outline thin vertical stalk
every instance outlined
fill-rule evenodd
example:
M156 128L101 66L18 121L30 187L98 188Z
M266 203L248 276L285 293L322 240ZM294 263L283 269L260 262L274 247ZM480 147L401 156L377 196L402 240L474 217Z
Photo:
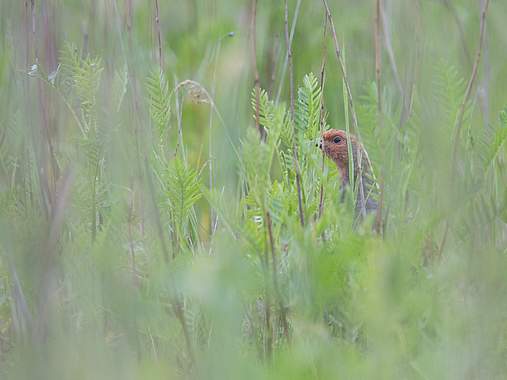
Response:
M383 4L381 4L380 13L380 17L381 17L384 40L386 51L388 57L395 81L401 96L404 100L404 92L394 55L394 51L392 45L389 27L389 25L386 14Z
M276 255L275 244L274 240L273 231L272 220L269 212L266 212L266 222L267 226L270 245L272 264L272 280L275 293L279 304L280 313L280 317L282 324L285 338L288 342L290 339L290 333L286 309L284 305L283 300L278 282L278 277Z
M256 36L257 10L257 0L252 0L251 11L251 53L252 65L254 77L254 82L256 102L255 111L255 126L259 133L261 141L265 141L267 136L263 126L260 123L260 80L257 62L257 40Z
M36 15L35 0L25 0L25 10L26 24L25 28L26 36L26 68L28 69L34 65L37 71L40 69L39 64L36 28ZM36 165L36 170L39 182L40 202L42 206L46 220L50 220L51 210L51 201L47 174L48 170L45 166L45 162L41 151L39 158L41 162ZM27 76L25 84L25 102L27 119L31 134L32 150L36 156L40 147L38 143L40 139L36 134L33 125L34 125L30 92L30 83ZM32 191L29 195L33 196Z
M320 130L320 136L322 136L324 129L325 108L324 103L324 92L325 76L325 72L327 61L327 42L328 20L327 16L325 14L324 21L323 43L322 50L322 58L320 74L321 101L320 108L320 120L319 124ZM322 216L324 204L324 187L323 180L324 176L325 160L325 154L323 149L322 151L321 179L319 199L318 220Z
M484 38L483 59L483 78L481 82L478 86L477 92L480 100L480 104L483 118L483 125L486 129L490 124L490 85L492 70L490 59L490 54L488 34L486 29ZM484 6L486 0L480 0L481 6Z
M177 120L178 132L178 138L177 145L175 149L174 156L176 156L181 148L181 157L186 167L187 164L186 159L186 154L184 145L183 140L183 128L182 124L183 110L183 98L180 105L180 92L179 94L180 85L178 82L178 78L174 75L175 90L174 88L175 110Z
M213 120L213 108L214 107L210 106L209 122L208 131L208 159L209 181L209 187L210 191L212 190L214 185L213 168L213 138L212 134ZM217 47L215 52L213 74L212 79L211 95L214 99L216 90L216 75L218 64L218 60L220 56L221 51L221 47L223 38L228 37L230 34L220 38L218 41ZM218 225L218 215L217 215L210 203L210 238L214 235Z
M158 52L160 69L163 70L164 63L163 61L162 48L162 44L161 31L160 24L159 5L158 0L155 0L155 17L156 29L158 44Z
M457 152L466 109L466 107L470 99L471 93L477 78L478 70L481 59L485 38L486 19L487 11L489 6L490 0L486 0L482 9L481 14L480 29L479 44L472 70L471 76L468 82L463 100L461 104L456 119L452 161L452 168L455 169L457 158Z
M381 86L381 64L382 66L381 51L382 48L381 43L381 24L380 20L381 16L381 0L376 0L375 15L375 72L377 92L377 109L380 118L382 111Z
M265 357L268 361L272 361L273 341L273 329L271 323L271 293L269 281L269 257L268 240L268 236L266 238L267 228L265 228L264 250L264 254L261 259L264 273L265 285L265 293L264 312L265 324L264 345L264 349Z
M356 177L354 172L355 168L354 161L354 155L352 149L352 144L347 144L348 154L349 160L348 175L348 179L350 186L353 191L356 189L355 185L355 181ZM350 125L349 108L347 100L347 94L345 81L343 78L342 81L343 99L344 105L343 103L344 109L345 129L348 139L350 135Z
M465 93L456 117L455 130L453 142L453 149L451 163L451 185L453 185L456 177L457 156L462 127L467 104L469 103L472 91L477 78L479 65L480 64L485 37L486 18L490 0L485 0L484 4L481 11L480 25L479 42L470 78L467 84ZM439 247L438 254L439 258L442 254L447 240L450 224L449 219L447 219L445 225L443 237Z
M170 262L170 256L164 236L164 230L157 205L155 190L151 173L151 169L147 158L145 158L144 166L145 166L146 179L147 181L150 200L152 204L154 217L158 236L160 242L164 260L166 264Z
M483 73L483 78L481 82L478 86L478 90L477 90L480 101L481 111L482 111L483 123L484 128L487 128L490 124L490 86L492 69L490 59L488 38L486 37L484 48Z
M358 169L359 167L358 174L358 190L359 200L360 214L360 218L363 219L366 217L366 205L364 189L363 181L362 170L363 149L358 149L357 153L358 159Z
M385 234L385 229L383 216L384 200L384 196L385 198L384 192L385 186L383 177L381 177L380 182L380 195L379 204L376 213L375 217L374 230L383 238Z
M98 160L96 165L92 174L92 181L93 179L92 188L92 199L91 222L92 227L91 234L91 239L93 243L96 238L97 228L98 230L97 223L97 204L96 200L97 192L97 184L99 180L100 160Z
M412 112L414 99L414 90L417 74L417 67L421 53L421 5L420 0L414 1L414 7L415 11L413 16L414 22L414 41L409 45L413 47L413 52L410 56L408 68L406 71L405 86L402 96L402 111L400 114L399 127L400 131L410 117ZM397 149L398 155L401 153L399 143L398 144Z
M377 92L377 108L378 126L383 128L383 117L381 77L382 71L382 48L381 35L382 31L381 24L381 20L382 0L375 0L375 34L374 38L375 42L375 72ZM380 183L380 201L376 213L374 229L377 233L383 234L383 218L382 214L384 201L384 180L382 176Z
M284 14L285 38L287 51L288 67L289 82L290 100L290 112L292 120L294 121L295 104L294 95L294 81L293 70L292 49L292 45L289 38L289 26L288 4L288 0L285 0Z
M191 364L195 364L195 359L193 346L192 342L185 318L182 303L178 300L172 300L173 311L180 324L181 325L187 349L187 352L189 356Z
M462 45L463 51L464 56L466 61L469 66L472 66L472 57L466 42L464 27L453 4L450 0L442 0L443 4L447 9L453 18L459 33L460 40Z
M133 282L135 285L137 282L137 277L136 260L134 246L134 240L132 228L132 225L134 222L135 195L133 182L130 187L130 197L131 197L128 208L128 214L127 218L128 230L129 250L131 258L131 266L132 270Z
M327 14L328 19L330 23L332 34L335 47L335 51L341 72L343 81L345 87L348 106L350 108L354 131L357 135L359 139L360 137L357 115L355 111L355 108L352 95L350 83L348 79L345 64L345 62L341 53L340 44L339 44L333 19L327 0L322 0Z
M288 60L288 56L286 53L284 63L282 67L280 78L280 84L279 82L275 103L278 104L279 102L284 85L286 70L287 72ZM302 0L298 0L295 10L289 38L289 45L293 45L292 44L294 38L295 30L297 23L300 11Z
M276 83L278 62L280 58L280 36L277 31L278 29L278 25L274 17L278 16L277 15L276 9L272 9L270 13L270 18L268 34L269 32L269 45L265 67L265 75L267 79L266 89L270 99L273 98L273 92L275 84Z
M295 110L294 87L293 73L292 50L289 34L288 7L288 0L285 0L284 18L285 32L285 39L287 51L290 95L290 116L293 127L294 136L296 135L295 118ZM298 159L298 154L297 139L293 138L293 162L295 167L296 177L296 183L298 199L298 206L300 223L303 228L305 224L305 220L303 206L302 185L300 169Z
M133 8L132 1L134 0L127 0L126 3L126 26L128 37L129 50L130 49L132 49L132 30L133 12Z

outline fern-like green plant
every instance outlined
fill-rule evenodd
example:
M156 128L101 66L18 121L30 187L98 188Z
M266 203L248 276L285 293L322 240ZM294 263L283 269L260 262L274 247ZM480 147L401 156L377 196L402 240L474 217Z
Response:
M151 118L157 130L159 137L161 137L170 124L171 109L170 104L170 93L167 79L162 70L155 70L151 72L146 81L146 86L149 98L149 109Z
M174 159L163 174L163 181L164 201L169 207L169 211L171 215L178 233L182 237L188 229L188 222L191 215L192 208L202 195L200 189L200 175L198 171L190 167L186 167L181 159Z
M303 81L303 85L298 91L298 95L297 110L295 116L296 128L302 138L314 139L316 136L320 126L320 112L322 91L317 77L312 72L304 77Z
M81 58L75 46L71 44L66 44L61 54L61 58L62 74L69 85L77 96L79 106L81 110L82 121L87 130L94 128L97 121L96 108L96 96L99 88L101 76L103 69L102 63L100 57L89 57Z
M444 135L449 142L454 136L454 127L456 123L460 107L465 91L466 84L456 67L446 62L440 62L435 69L435 75L433 84L436 103L440 121L439 128ZM471 110L470 104L466 104L464 121L465 125L469 118Z
M60 80L54 82L63 96L68 96L71 100L66 100L70 106L74 102L80 110L78 122L83 128L82 133L77 141L84 159L82 169L86 174L77 181L76 194L81 201L76 203L84 213L90 215L92 237L95 237L101 218L101 210L105 207L108 188L103 179L105 163L104 161L106 141L105 129L98 125L98 114L97 93L99 89L103 68L100 57L81 57L76 47L67 43L61 53L61 65Z

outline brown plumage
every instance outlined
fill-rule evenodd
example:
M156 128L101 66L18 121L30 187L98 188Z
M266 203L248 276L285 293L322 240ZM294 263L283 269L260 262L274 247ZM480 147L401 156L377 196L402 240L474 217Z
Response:
M357 190L356 207L356 213L361 216L367 213L377 210L377 203L375 199L378 187L373 177L369 159L366 151L354 135L348 134L342 130L330 129L322 134L321 138L318 145L323 151L327 157L334 161L340 173L342 181L342 200L343 198L343 192L350 183L349 174L349 151L348 144L351 144L354 172L354 182Z

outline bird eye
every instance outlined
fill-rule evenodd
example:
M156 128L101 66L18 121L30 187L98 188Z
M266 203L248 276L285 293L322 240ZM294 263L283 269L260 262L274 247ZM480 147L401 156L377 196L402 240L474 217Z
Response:
M333 139L333 142L337 144L341 142L342 141L341 137L337 136Z

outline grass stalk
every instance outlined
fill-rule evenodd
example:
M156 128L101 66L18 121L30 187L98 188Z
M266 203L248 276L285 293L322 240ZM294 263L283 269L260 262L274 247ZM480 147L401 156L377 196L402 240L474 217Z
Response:
M460 144L460 139L467 105L469 103L473 88L477 78L479 65L480 65L483 47L485 38L486 20L487 13L490 1L486 0L485 1L481 11L480 20L479 43L476 53L475 58L470 77L468 81L464 96L459 108L456 118L454 133L451 163L451 186L453 186L456 178L456 174L458 157L458 148ZM449 218L447 218L445 224L443 236L438 251L438 256L441 257L447 240L450 226Z
M324 92L325 78L327 59L327 42L328 22L328 18L326 14L324 15L323 30L323 34L322 53L320 75L320 87L322 92L321 99L319 121L319 125L320 135L322 136L325 126L325 101ZM322 215L324 207L324 186L323 182L324 180L325 158L325 153L322 149L321 156L322 154L321 171L321 182L319 192L319 205L317 219L320 219Z
M293 127L294 136L296 135L295 118L295 103L294 86L293 71L292 52L291 41L289 35L288 4L288 0L285 0L284 13L285 38L287 53L289 78L290 100L290 115ZM296 142L297 138L293 138L293 162L296 174L296 182L298 201L298 207L300 223L303 228L305 224L305 221L303 203L301 172L298 160L298 148Z
M251 54L252 66L254 78L254 84L256 100L255 115L255 126L259 133L261 141L265 141L267 137L266 131L265 131L263 126L260 123L260 112L259 108L260 104L260 80L258 67L257 62L257 36L256 38L257 30L257 0L252 0L251 5L251 27L250 31L251 35Z
M159 4L158 0L155 0L155 22L157 38L158 46L158 54L160 70L162 71L164 66L164 63L162 51L162 41L161 32L160 21Z
M266 221L268 232L269 242L271 254L272 278L273 285L274 289L279 305L280 321L281 319L284 335L286 341L290 341L290 333L287 312L287 310L284 304L278 281L278 267L276 258L275 239L274 241L272 220L269 211L266 214Z

